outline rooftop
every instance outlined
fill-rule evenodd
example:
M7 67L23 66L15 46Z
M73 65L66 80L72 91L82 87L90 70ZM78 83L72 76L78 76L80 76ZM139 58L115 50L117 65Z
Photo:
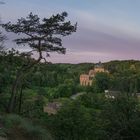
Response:
M95 68L103 68L103 64L100 62L96 64L95 63Z

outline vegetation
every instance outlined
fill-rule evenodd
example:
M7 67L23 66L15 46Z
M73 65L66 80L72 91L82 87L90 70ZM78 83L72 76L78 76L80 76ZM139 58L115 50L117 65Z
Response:
M112 61L114 62L105 63L104 66L111 72L108 74L100 73L96 75L96 79L93 86L89 87L81 87L79 84L79 75L84 72L88 72L89 69L94 67L94 64L50 64L40 63L35 66L26 74L22 83L22 92L20 88L20 90L16 97L15 112L19 113L20 117L14 115L16 122L20 118L24 120L23 117L27 119L27 124L20 122L20 129L17 134L13 134L13 128L17 124L11 124L12 128L8 126L14 118L10 118L8 114L6 118L4 115L5 121L1 121L3 125L2 135L10 136L12 138L21 135L28 137L29 135L33 135L34 131L38 131L42 136L45 129L45 134L51 135L52 139L61 140L65 139L70 140L72 139L77 140L86 140L101 140L106 138L108 140L112 139L115 140L125 139L130 140L136 140L140 138L139 134L140 122L139 118L140 112L139 99L133 94L139 92L139 78L140 70L139 72L140 62L138 61ZM6 56L1 54L0 59L3 61L0 61L0 79L1 83L0 92L1 99L0 100L0 109L2 114L6 114L5 113L10 96L11 87L15 77L16 73L16 69L25 61L22 57L13 55L14 51L10 51ZM63 99L64 100L58 100L63 103L63 105L56 115L49 115L43 112L43 106L52 101L58 99ZM113 91L121 91L115 99L106 98L104 95L104 89L108 88ZM88 92L85 94L80 96L73 101L70 97L75 94L81 92ZM38 125L37 128L33 127L35 129L40 129L38 130L26 130L29 125L32 129L32 125L28 120L32 120L32 123ZM135 64L135 69L131 67ZM18 109L20 104L20 110ZM5 124L3 122L7 121Z
M32 50L26 53L20 53L22 54L16 53L16 54L21 56L24 58L26 58L27 62L20 66L20 67L17 71L15 80L14 80L11 93L11 97L9 101L8 109L9 113L14 111L14 105L18 87L21 83L20 81L24 78L24 74L28 71L43 59L46 63L46 57L43 56L43 52L44 54L45 52L48 57L50 52L56 52L60 53L65 54L65 49L62 45L62 41L61 37L67 36L76 31L76 25L72 26L70 21L66 22L65 21L66 16L67 18L67 14L68 13L64 12L61 14L53 15L53 16L49 18L45 18L40 21L40 19L37 15L33 15L31 12L28 17L19 19L18 20L16 24L13 24L10 22L6 24L2 24L2 26L6 31L15 33L16 34L20 35L21 34L26 36L24 37L20 37L15 40L16 44L21 44L28 45L31 49ZM38 59L33 61L31 58L33 52L38 54Z
M107 68L110 73L97 73L93 79L93 85L85 87L80 86L79 81L80 74L87 72L96 65L91 63L75 64L56 64L46 63L46 61L43 54L53 52L65 53L65 49L62 45L62 41L60 37L66 36L76 31L76 25L71 25L70 21L66 22L67 13L65 13L54 15L49 19L44 18L41 22L38 16L30 13L28 17L19 19L16 24L8 23L2 25L6 30L18 34L24 34L25 38L20 36L15 40L17 44L26 44L31 48L31 52L21 53L17 50L12 49L7 51L8 50L0 49L0 128L0 136L13 140L29 140L106 140L140 140L140 101L138 95L140 91L140 61L128 60L130 61L113 61L103 64L106 70ZM44 112L43 107L52 102L59 102L63 105L58 109L56 114L49 114ZM32 59L32 53L34 50L38 55L38 59ZM84 93L74 99L70 98L77 93ZM4 37L0 32L0 41L3 45ZM104 90L109 90L110 96L105 96Z

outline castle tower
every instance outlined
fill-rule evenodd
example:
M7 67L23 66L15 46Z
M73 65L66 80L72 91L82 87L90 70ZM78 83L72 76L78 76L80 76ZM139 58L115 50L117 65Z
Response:
M95 69L91 69L88 74L81 74L80 77L80 85L83 86L92 86L93 80L94 76L95 78L96 73L104 72L109 73L106 69L105 71L103 64L100 62L96 64L94 68Z
M94 68L94 71L95 73L100 72L105 72L105 70L102 63L100 62L96 64Z
M80 85L84 86L88 86L89 84L89 79L90 81L89 76L90 75L85 74L81 74L80 77Z
M94 70L90 70L89 72L89 76L92 77L94 77Z

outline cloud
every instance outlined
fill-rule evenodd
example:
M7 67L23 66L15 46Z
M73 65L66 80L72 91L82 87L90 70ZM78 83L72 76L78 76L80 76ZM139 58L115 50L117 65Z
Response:
M140 57L138 56L131 55L125 54L115 54L103 52L102 53L100 52L91 52L87 51L83 52L78 52L68 51L67 55L62 55L54 53L52 53L50 57L47 58L47 62L48 61L55 63L73 63L73 64L89 62L95 63L100 61L105 62L112 60L126 60L127 57L129 57L129 59L140 59Z
M68 63L91 62L106 61L110 60L119 59L140 59L139 53L140 51L140 31L139 22L129 19L123 12L116 9L108 9L111 13L107 15L106 11L102 10L102 12L91 10L76 8L78 9L74 9L70 8L72 9L68 9L69 13L69 17L72 23L78 22L78 28L77 32L67 37L63 40L63 44L67 49L67 55L60 55L53 53L50 58L47 58L48 60L53 62L62 63L66 62ZM26 16L30 10L30 4L26 1L29 6L25 7L20 7L13 9L7 10L1 9L3 10L4 20L14 20L21 16ZM59 11L63 11L64 7L59 9L56 7L46 9L46 7L40 5L41 7L32 6L34 7L32 9L35 13L39 11L39 16L43 17L47 15L51 15L51 13L56 13ZM8 37L10 39L7 44L8 47L14 47L17 46L10 41L15 38L15 34L9 34ZM28 50L26 46L24 49L18 48L23 51ZM8 9L8 5L5 5L7 9ZM22 12L16 12L20 10ZM10 10L10 15L8 14Z
M139 24L135 23L135 22L128 19L127 20L123 17L109 17L101 15L97 15L91 12L82 11L78 10L72 11L76 14L74 14L78 19L80 28L84 28L89 30L98 31L109 34L113 36L115 36L123 38L127 38L140 39L140 29Z

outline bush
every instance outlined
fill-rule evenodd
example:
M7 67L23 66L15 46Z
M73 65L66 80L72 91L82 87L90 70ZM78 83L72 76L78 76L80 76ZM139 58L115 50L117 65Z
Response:
M22 137L24 139L29 140L27 139L32 140L52 140L51 136L49 134L46 130L39 126L36 126L32 123L25 119L20 117L21 116L15 115L7 115L7 116L3 118L3 123L5 128L6 128L8 136L11 140L15 139L20 140L18 139Z

